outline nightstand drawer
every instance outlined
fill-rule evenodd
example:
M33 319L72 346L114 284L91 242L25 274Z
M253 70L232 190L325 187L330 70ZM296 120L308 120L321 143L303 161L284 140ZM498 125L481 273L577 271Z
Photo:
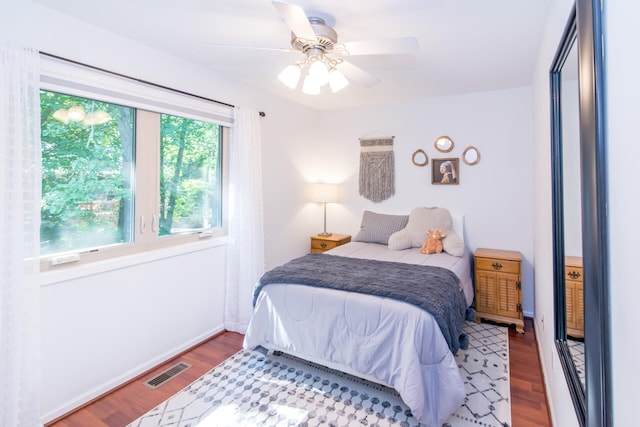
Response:
M507 273L520 273L520 262L499 259L491 258L476 258L476 264L475 268L481 270L486 270Z
M351 241L351 236L342 234L332 234L329 236L311 236L311 252L323 252L334 248L338 246L342 245Z
M311 249L314 250L314 249L319 250L325 251L327 250L332 249L338 246L338 242L334 241L322 240L312 239Z

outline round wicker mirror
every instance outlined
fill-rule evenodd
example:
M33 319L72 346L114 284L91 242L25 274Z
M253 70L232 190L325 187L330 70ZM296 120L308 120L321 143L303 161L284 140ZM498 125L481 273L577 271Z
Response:
M463 161L468 165L475 165L479 163L480 159L480 154L476 147L470 146L464 150L462 157L463 157Z
M451 151L454 147L454 143L452 139L450 137L443 135L444 136L440 136L436 139L434 144L436 149L441 152L446 153Z
M424 166L428 164L428 157L425 151L421 149L417 149L413 154L412 159L413 164L417 166Z

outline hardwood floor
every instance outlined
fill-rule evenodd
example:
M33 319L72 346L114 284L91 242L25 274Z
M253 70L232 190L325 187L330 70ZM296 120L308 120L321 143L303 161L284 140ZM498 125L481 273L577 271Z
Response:
M552 426L548 409L546 394L532 319L525 317L525 334L518 334L513 327L509 328L509 347L512 423L513 427L541 427Z
M47 424L48 427L123 427L182 389L212 368L229 357L241 348L243 336L236 333L226 332L194 348L119 388L58 420ZM525 319L525 334L519 334L511 327L509 331L510 369L511 377L512 426L517 427L551 427L532 319ZM183 361L193 366L153 391L142 383L155 376L174 365L178 361Z

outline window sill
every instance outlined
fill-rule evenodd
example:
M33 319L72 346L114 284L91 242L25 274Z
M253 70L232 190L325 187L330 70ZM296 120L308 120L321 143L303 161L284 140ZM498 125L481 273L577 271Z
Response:
M226 245L227 243L227 236L210 238L205 241L178 245L146 252L112 258L111 259L84 264L74 267L66 268L58 271L54 270L47 271L40 274L40 286L43 287L66 281L117 270L173 257Z

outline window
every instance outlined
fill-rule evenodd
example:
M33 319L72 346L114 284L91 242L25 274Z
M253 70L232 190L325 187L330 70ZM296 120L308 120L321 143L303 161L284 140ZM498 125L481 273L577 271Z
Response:
M42 194L40 242L42 255L81 250L133 241L133 206L134 130L135 110L127 107L41 90Z
M122 90L121 95L114 89L112 80L106 79L106 87L95 85L95 75L91 87L71 79L51 78L44 74L41 96L42 184L43 193L41 211L41 269L46 270L59 264L80 263L200 240L204 237L224 235L225 159L225 145L229 135L229 110L226 122L208 116L202 106L212 103L195 102L195 109L185 97L136 85L138 91Z
M161 118L160 195L159 234L163 236L210 228L215 228L221 225L220 199L221 201L220 126L210 123L163 114Z

